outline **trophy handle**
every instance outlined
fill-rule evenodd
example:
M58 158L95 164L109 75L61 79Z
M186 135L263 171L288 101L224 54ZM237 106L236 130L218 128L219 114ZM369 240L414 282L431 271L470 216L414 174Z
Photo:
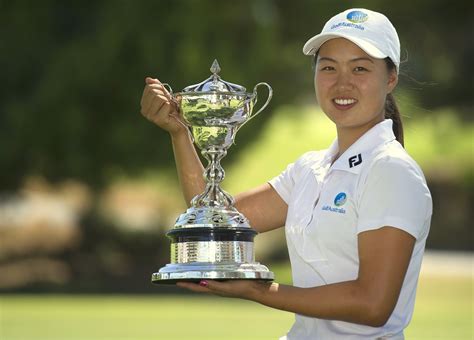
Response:
M175 104L178 111L179 111L180 106L178 101L173 92L173 90L169 84L167 83L162 83L162 85L169 93L171 101Z
M188 125L184 120L182 116L182 112L180 108L180 102L179 98L175 97L172 87L167 83L162 83L162 86L169 92L171 99L171 101L175 104L179 117L178 121L188 130L188 133L192 142L194 143L194 137L191 131L191 126Z
M169 84L167 83L162 83L162 86L168 91L171 96L174 96L173 91L173 90Z
M257 97L257 88L262 85L266 86L268 89L268 97L266 101L263 105L258 111L251 115L247 121L247 122L251 119L253 118L266 108L272 98L273 94L273 91L271 87L268 83L262 82L261 82L256 85L255 85L253 93L256 99Z
M266 107L269 103L271 99L273 94L273 90L269 84L264 82L259 82L261 83L256 84L254 88L252 100L253 101L254 99L256 104L257 100L257 88L262 85L266 86L268 89L268 97L266 101L260 109L256 112L252 114L250 112L249 117L244 123L237 127L235 133L244 125L253 118L266 108Z

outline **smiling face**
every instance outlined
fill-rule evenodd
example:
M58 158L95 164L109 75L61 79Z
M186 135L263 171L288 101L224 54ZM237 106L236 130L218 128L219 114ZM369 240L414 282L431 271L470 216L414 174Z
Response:
M325 113L336 125L338 132L345 130L356 130L362 134L384 119L384 108L386 97L396 86L398 79L396 71L388 72L385 60L372 58L355 44L345 38L335 38L324 43L319 50L316 63L315 82L316 95L320 106Z

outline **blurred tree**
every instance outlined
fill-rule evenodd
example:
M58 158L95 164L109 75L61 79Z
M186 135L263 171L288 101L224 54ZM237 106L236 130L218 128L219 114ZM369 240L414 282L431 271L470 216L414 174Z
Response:
M170 83L176 91L209 76L208 68L215 57L221 62L223 79L246 86L249 91L258 81L268 81L276 92L270 108L240 132L237 142L241 147L252 140L274 107L284 103L296 103L313 97L310 60L302 55L301 49L306 39L318 32L330 16L348 7L360 6L382 11L389 16L397 28L409 57L407 72L418 80L437 83L413 92L423 107L452 106L467 113L472 107L472 73L469 65L473 54L471 17L474 11L470 2L458 2L455 6L445 1L412 1L384 2L372 0L345 3L329 1L242 0L238 2L210 0L145 1L113 0L90 1L21 0L0 3L0 33L2 76L0 99L0 188L15 188L27 174L41 174L52 180L74 177L100 188L111 175L124 172L135 173L152 166L171 167L173 163L168 135L140 117L139 104L145 76L150 75ZM233 158L238 150L232 151L229 158Z

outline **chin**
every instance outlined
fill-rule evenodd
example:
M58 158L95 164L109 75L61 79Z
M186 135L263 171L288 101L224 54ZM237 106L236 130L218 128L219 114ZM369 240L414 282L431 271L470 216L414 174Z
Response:
M325 115L335 124L337 128L370 128L374 126L380 122L383 121L384 117L380 116L365 117L355 112L345 111L347 112L331 112Z

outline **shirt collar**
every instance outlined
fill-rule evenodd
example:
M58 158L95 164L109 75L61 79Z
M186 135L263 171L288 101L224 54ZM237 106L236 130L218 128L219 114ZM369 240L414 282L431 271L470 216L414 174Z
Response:
M339 170L343 170L358 174L364 161L368 159L371 152L378 147L386 143L396 139L392 129L392 125L393 123L391 119L385 119L385 120L377 124L369 130L355 142L336 160L332 166L332 169ZM339 147L338 146L338 140L336 139L329 148L326 153L325 159L332 160L337 155Z

